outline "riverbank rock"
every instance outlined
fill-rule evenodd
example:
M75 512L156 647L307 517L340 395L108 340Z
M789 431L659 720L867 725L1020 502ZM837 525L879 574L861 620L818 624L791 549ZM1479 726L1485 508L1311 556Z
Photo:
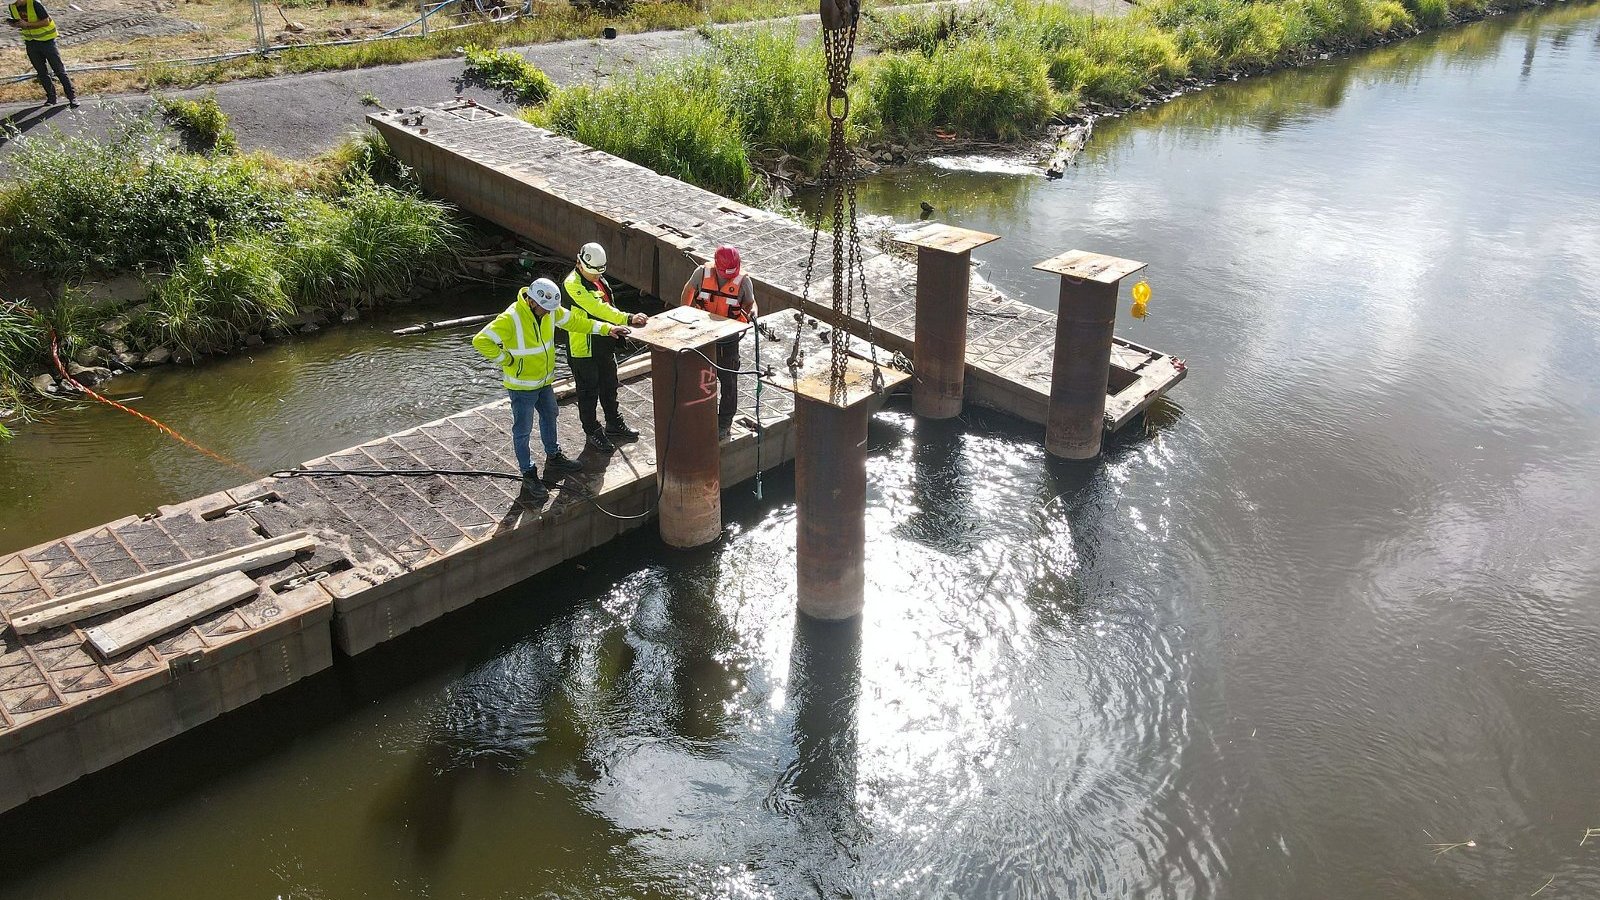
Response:
M360 319L360 313L355 308L351 308L344 311L340 317L341 322L346 323L354 323Z
M31 384L36 391L43 395L51 397L58 396L60 393L55 377L47 373L35 377L31 380Z
M99 384L111 378L114 374L109 368L98 366L87 366L69 363L68 369L73 378L81 384L91 387Z
M78 365L85 367L92 367L100 365L106 358L104 349L99 347L90 347L79 351L73 358Z
M124 351L116 353L115 358L118 364L123 368L131 370L137 367L142 359L141 355L136 353Z
M257 348L261 347L265 344L265 340L260 335L254 334L250 334L245 336L243 343L246 348Z
M151 367L165 364L171 361L173 355L171 350L165 347L158 347L145 354L141 359L139 365L143 367Z
M311 322L307 322L298 329L301 334L310 334L319 331L320 329L318 325Z

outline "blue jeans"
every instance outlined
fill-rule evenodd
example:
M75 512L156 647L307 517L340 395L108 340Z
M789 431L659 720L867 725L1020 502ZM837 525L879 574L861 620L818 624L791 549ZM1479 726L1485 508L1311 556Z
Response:
M526 473L534 470L530 449L530 440L534 418L537 413L541 438L546 457L559 453L556 430L558 406L553 387L547 386L534 390L509 390L513 422L512 431L514 450L521 472Z

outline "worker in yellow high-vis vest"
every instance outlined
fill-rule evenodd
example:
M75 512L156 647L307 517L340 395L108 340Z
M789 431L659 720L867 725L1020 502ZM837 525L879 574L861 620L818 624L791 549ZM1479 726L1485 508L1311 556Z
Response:
M592 320L581 311L561 307L561 291L552 280L542 277L519 291L515 302L476 334L471 342L481 355L498 364L511 401L513 450L523 477L523 498L538 501L548 495L530 455L530 437L536 417L546 457L546 479L553 481L564 473L582 470L582 464L565 456L558 447L556 430L558 406L553 386L556 358L555 333L558 328L569 334L628 336L629 328Z
M619 343L609 337L570 332L566 334L569 364L576 384L579 415L589 447L601 452L616 450L613 439L634 441L640 435L622 420L618 399L619 379L616 358ZM606 252L600 244L591 242L580 248L575 267L562 282L563 308L584 312L589 319L621 326L643 327L648 320L644 314L628 314L615 306L612 290L605 276L607 265ZM597 405L605 412L606 425L602 429L596 409Z
M50 69L60 82L70 107L77 108L75 89L66 71L56 43L58 32L56 25L43 3L38 0L14 0L7 7L7 24L19 31L24 42L27 55L37 74L37 78L46 95L46 105L55 105L57 101L55 86L50 77Z

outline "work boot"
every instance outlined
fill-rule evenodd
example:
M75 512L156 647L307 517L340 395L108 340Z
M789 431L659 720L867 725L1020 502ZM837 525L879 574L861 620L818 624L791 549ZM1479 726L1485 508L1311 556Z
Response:
M533 468L523 473L521 494L519 499L525 502L538 503L548 498L549 492L545 485L539 479L537 469Z
M546 479L557 477L561 474L582 471L583 464L569 458L563 453L559 451L546 458Z
M628 441L637 440L640 436L639 432L629 427L621 420L617 419L609 423L605 429L605 435L612 438L617 438Z
M615 444L606 436L606 432L597 430L586 433L587 446L597 451L603 453L610 453L616 450Z
M726 440L731 435L732 419L730 418L724 419L719 417L718 424L718 434L719 440Z

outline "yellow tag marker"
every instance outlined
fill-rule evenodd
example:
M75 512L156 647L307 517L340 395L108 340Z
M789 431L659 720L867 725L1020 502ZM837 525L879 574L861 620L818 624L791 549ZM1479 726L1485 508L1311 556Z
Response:
M1151 293L1151 289L1146 281L1141 280L1132 286L1131 291L1133 299L1131 314L1135 319L1144 319L1147 315L1147 306Z

